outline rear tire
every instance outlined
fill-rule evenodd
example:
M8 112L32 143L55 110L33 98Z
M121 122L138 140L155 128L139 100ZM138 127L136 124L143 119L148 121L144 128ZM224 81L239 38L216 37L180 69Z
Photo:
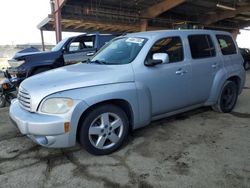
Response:
M80 127L78 134L80 144L90 153L96 155L106 155L111 153L119 149L127 137L129 130L129 122L126 113L122 109L114 105L108 104L106 105L98 106L85 115L85 116L81 121L79 125Z
M234 108L237 101L238 95L238 88L236 83L232 81L226 81L222 88L222 89L221 93L217 102L218 103L213 106L212 105L213 110L224 113L230 113L233 109Z

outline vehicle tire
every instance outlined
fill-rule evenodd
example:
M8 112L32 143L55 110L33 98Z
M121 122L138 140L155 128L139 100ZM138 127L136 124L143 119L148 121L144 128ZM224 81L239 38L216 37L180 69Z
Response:
M31 75L32 76L46 71L51 70L51 68L47 67L41 67L43 68L39 68L34 71Z
M1 95L0 98L0 108L2 108L6 106L6 100L4 95Z
M216 105L212 106L212 108L216 111L224 113L228 113L232 111L235 106L235 105L237 101L238 95L238 87L236 83L232 81L226 81L224 85L223 86L222 90Z
M129 129L129 123L128 118L126 114L122 109L117 106L113 105L103 105L95 108L88 113L81 121L79 126L81 126L78 133L79 139L80 144L90 153L96 155L106 155L111 153L115 151L120 148L123 143L126 139L128 135Z
M245 60L243 67L244 65L244 69L247 70L250 68L250 62L246 61Z

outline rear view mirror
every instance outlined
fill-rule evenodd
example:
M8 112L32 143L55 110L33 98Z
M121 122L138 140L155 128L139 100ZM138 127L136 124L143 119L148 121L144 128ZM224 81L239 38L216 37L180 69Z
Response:
M169 63L169 57L167 53L155 53L154 55L153 53L152 60L149 60L145 62L145 65L148 66L154 66L158 64L162 64Z

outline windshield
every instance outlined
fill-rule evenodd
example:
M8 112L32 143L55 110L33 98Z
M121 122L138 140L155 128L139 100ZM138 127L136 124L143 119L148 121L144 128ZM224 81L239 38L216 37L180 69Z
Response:
M68 39L69 38L66 38L62 40L54 47L53 47L51 51L58 51L63 47L65 43Z
M102 64L127 64L132 62L140 51L146 42L148 40L144 38L132 37L123 37L121 38L117 38L113 40L107 44L96 54L92 60L92 62L102 62Z

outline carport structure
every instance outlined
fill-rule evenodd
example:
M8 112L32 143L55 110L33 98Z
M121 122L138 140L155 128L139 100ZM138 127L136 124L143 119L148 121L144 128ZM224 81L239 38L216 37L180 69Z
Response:
M250 1L246 0L125 0L127 1L117 0L50 0L52 9L51 14L46 17L38 26L41 32L45 30L50 31L56 31L57 42L61 40L61 31L80 32L90 32L111 33L124 33L150 30L171 29L191 29L204 28L226 30L237 35L240 29L250 26Z

